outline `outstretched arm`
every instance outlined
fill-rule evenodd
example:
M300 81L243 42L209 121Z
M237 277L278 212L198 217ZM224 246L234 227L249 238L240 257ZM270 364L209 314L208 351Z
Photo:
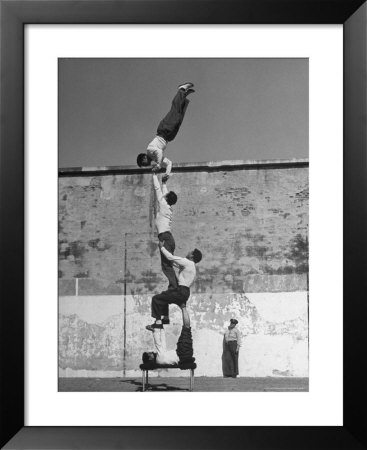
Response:
M168 158L164 157L163 161L162 161L166 167L166 169L165 176L168 177L170 176L172 168L172 160L171 162Z
M153 172L153 183L155 191L156 196L158 201L161 201L164 195L163 193L159 182L158 177L155 172L154 174Z
M240 348L241 344L241 335L240 331L236 328L235 327L237 338L237 347L236 351L238 352Z
M188 259L177 256L172 255L163 245L164 245L164 241L163 243L160 242L159 244L161 252L165 255L167 259L171 261L181 267L186 267L189 262L189 260Z
M162 192L163 196L167 194L168 193L168 189L166 183L166 181L163 182L163 177L162 179Z

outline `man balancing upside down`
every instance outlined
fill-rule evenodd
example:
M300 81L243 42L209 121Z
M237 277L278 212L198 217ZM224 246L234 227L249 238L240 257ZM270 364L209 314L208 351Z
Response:
M150 329L153 333L154 346L156 351L154 352L143 352L143 363L153 363L161 365L177 365L182 368L186 364L191 364L196 360L193 356L193 344L191 330L191 328L184 325L177 343L176 350L167 350L165 331L163 325L157 325L157 327Z
M176 136L182 123L189 101L186 97L191 93L195 92L193 88L193 83L186 83L178 86L178 91L172 102L171 109L159 124L155 138L148 144L147 151L148 152L139 154L137 158L137 165L140 167L147 167L152 166L154 171L158 170L162 167L166 167L166 171L162 181L166 181L170 175L172 167L172 162L167 158L163 156L168 142L172 141Z
M200 262L202 258L202 253L197 249L190 251L185 258L173 255L164 248L164 242L159 242L159 246L161 251L169 261L179 268L178 281L178 287L173 289L166 290L159 294L153 296L151 306L151 314L155 321L152 325L147 325L146 329L153 332L154 328L161 328L162 322L162 318L168 316L168 312L169 304L175 304L181 307L184 327L190 328L190 319L186 307L186 303L190 296L190 287L194 282L196 274L196 264Z
M156 352L147 352L143 353L143 362L152 362L163 365L166 364L171 365L178 364L179 360L179 356L175 350L167 350L166 341L165 331L163 325L158 326L160 327L150 329L153 331L153 339Z
M182 369L188 368L195 369L191 366L187 367L187 364L193 364L195 360L193 356L193 343L189 319L187 314L184 318L183 326L177 343L176 350L169 350L167 349L165 332L163 324L154 324L154 326L147 326L147 329L153 332L153 339L156 352L143 352L143 363L152 363L160 365L177 365Z

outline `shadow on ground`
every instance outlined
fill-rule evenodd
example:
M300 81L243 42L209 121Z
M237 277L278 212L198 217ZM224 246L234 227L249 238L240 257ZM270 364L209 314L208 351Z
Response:
M145 390L148 391L164 391L162 392L169 391L187 391L190 389L186 389L175 386L172 386L165 383L158 384L154 384L148 383ZM134 379L125 379L123 380L119 380L120 383L129 383L129 384L137 386L137 390L136 388L135 391L142 391L142 382L140 382Z
M213 377L195 377L194 387L194 391L199 392L271 392L308 392L309 388L309 378L280 377L262 377L258 378L242 377L233 378ZM125 378L121 377L109 378L79 378L59 378L58 383L58 392L142 392L142 379L137 377ZM159 392L171 392L175 391L188 392L190 385L190 377L155 377L153 376L149 378L149 387L148 391Z

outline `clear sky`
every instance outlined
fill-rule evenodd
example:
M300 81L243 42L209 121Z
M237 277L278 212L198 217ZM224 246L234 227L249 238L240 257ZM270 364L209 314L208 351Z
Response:
M97 59L59 59L59 167L100 166L115 166L136 165L136 154L146 151L147 144L153 139L159 122L168 111L173 97L180 83L190 81L194 83L196 92L189 96L190 102L181 128L174 141L168 144L165 155L174 162L192 162L226 160L250 160L308 158L308 59L299 58L259 59L171 59Z

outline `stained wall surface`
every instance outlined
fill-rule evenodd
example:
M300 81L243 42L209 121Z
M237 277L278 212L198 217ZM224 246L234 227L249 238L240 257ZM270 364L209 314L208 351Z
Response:
M197 375L221 376L221 357L223 333L231 317L237 317L243 341L240 357L240 374L244 376L308 376L308 163L304 161L286 162L224 162L177 166L168 186L178 194L178 201L174 208L173 232L176 242L176 254L184 256L189 250L197 246L203 254L189 304L194 342L194 354L198 364ZM150 321L150 297L166 288L166 282L161 273L154 221L156 203L151 173L126 168L104 169L65 171L59 177L59 325L60 349L59 356L60 376L126 376L138 374L142 351L153 350L152 336L144 328ZM181 329L180 310L171 306L172 323L167 329L168 347L174 348Z

